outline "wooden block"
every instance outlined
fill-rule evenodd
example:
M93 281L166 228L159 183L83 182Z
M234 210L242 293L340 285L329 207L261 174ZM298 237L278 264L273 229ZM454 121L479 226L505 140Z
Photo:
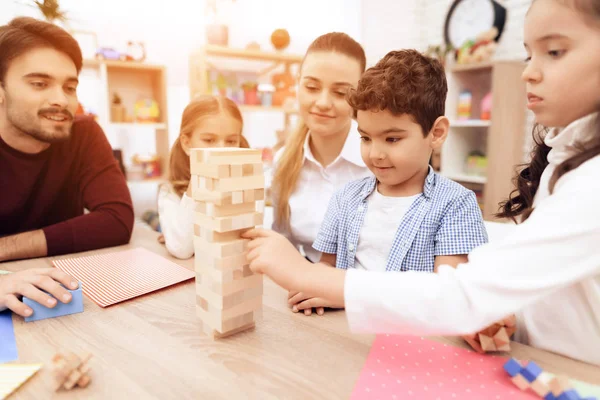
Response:
M492 337L495 335L502 326L502 325L495 323L497 324L494 324L481 331L480 333L491 338Z
M208 242L224 242L239 239L243 233L247 232L250 229L243 229L225 232L217 232L202 226L195 224L194 227L194 235L202 238Z
M211 279L208 275L204 275L200 272L202 280L202 285L207 287L212 291L222 296L226 296L240 291L252 289L263 286L263 276L258 274L231 280L228 282L223 282Z
M256 321L255 316L256 310L255 312L251 312L231 319L227 321L223 324L224 331L228 332L239 328L255 322Z
M507 334L510 339L516 331L516 326L507 326L505 329Z
M213 190L221 192L243 191L253 189L264 189L265 184L265 180L263 175L257 175L253 176L230 178L225 178L214 181L214 189L208 187L208 190ZM211 178L199 178L202 179L213 179Z
M217 205L213 203L207 202L197 202L195 208L196 212L204 214L208 216L217 217L229 216L243 214L252 212L256 210L256 203L247 203L247 202L239 204L223 205Z
M231 199L232 204L240 204L244 203L243 191L236 191L231 193L232 201Z
M195 258L195 268L196 272L200 272L208 268L218 270L224 271L233 270L241 268L248 263L245 251L244 253L226 257L218 257L203 255Z
M243 193L243 201L246 203L250 203L254 204L255 202L255 190L249 189L251 190L245 190Z
M201 227L221 233L235 230L239 230L253 227L262 224L263 218L263 213L254 212L223 217L211 217L201 213L195 212L195 223L201 226Z
M251 330L255 328L255 323L253 322L248 324L226 332L221 333L213 329L204 330L206 335L213 340L219 339L223 339L236 334L247 330ZM206 326L208 325L203 325Z
M262 297L263 293L263 287L259 286L246 290L233 293L229 295L223 296L216 293L206 286L202 285L196 285L197 304L200 305L200 301L206 302L206 305L202 308L209 312L209 307L214 307L221 310L228 309L251 300L256 297Z
M257 163L255 164L247 164L243 165L243 176L263 175L263 164L261 163Z
M494 343L496 347L496 348L500 349L501 347L505 349L507 345L508 347L508 352L510 349L510 340L505 328L501 327L498 331L493 337ZM501 350L504 351L506 350Z
M548 385L543 382L539 379L536 379L530 386L533 391L541 397L544 398L550 391Z
M228 165L220 165L197 163L191 162L191 174L194 176L199 176L211 178L217 178L217 179L230 177L230 169Z
M54 356L52 360L52 367L54 375L55 391L62 387L68 390L72 389L75 385L79 385L83 387L87 386L91 380L87 374L90 369L88 362L92 356L91 353L87 353L80 357L73 353L70 352L64 355L59 353Z
M202 189L210 191L214 191L216 186L216 183L220 181L211 178L203 177L199 176L201 177L198 177L198 186L202 191Z
M221 333L225 332L225 325L228 320L238 317L262 308L262 296L251 299L250 300L227 309L219 309L212 306L209 302L208 307L208 311L199 306L196 307L197 316L202 320L203 324L208 324L213 329Z
M194 163L200 162L205 164L228 165L237 165L262 163L262 151L259 149L225 148L212 148L208 149L191 149L191 162Z
M520 390L526 390L530 386L529 382L521 375L519 374L510 379Z
M206 241L200 237L194 236L194 243L195 253L200 255L200 257L209 257L220 258L243 254L246 250L246 246L249 241L248 239L237 239L232 241L211 243Z
M487 336L482 333L481 333L477 336L479 336L479 340L483 351L496 351L496 346L492 337Z
M230 165L230 177L234 178L238 178L243 176L243 166L241 165Z
M568 378L563 376L557 376L552 379L549 383L549 389L552 391L553 395L557 397L564 392L573 388Z

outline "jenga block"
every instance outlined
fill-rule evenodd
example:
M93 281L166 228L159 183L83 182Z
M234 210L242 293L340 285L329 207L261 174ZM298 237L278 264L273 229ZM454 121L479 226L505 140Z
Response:
M479 334L479 339L481 346L481 348L485 351L495 351L496 349L493 338L487 336L482 333Z
M258 163L256 164L247 164L243 165L243 176L263 175L263 165L262 163Z
M200 237L194 236L194 243L195 253L199 254L202 257L213 257L220 258L243 254L246 250L246 246L249 241L248 239L238 239L226 242L220 242L212 243L206 241Z
M231 319L235 318L254 311L262 307L262 296L260 296L227 309L218 309L207 302L202 304L207 304L207 309L201 306L196 306L196 311L198 316L202 321L213 329L221 333L225 333L226 322Z
M202 226L195 224L194 227L194 235L202 238L208 242L224 242L239 239L243 233L247 232L250 229L242 229L233 231L223 232L217 232Z
M262 297L263 293L263 286L258 286L242 291L237 292L226 296L222 296L214 292L204 285L196 285L197 303L201 300L208 302L205 308L208 312L208 304L219 309L228 309L248 301L256 297Z
M241 326L232 330L221 333L211 328L207 324L203 323L203 331L209 338L213 340L218 339L222 339L244 331L254 329L255 327L255 322L251 322L251 323Z
M255 203L255 190L245 190L243 193L243 201L247 203Z
M227 321L223 325L224 331L230 331L247 325L252 323L256 321L255 315L258 311L254 311L231 319Z
M225 148L219 149L212 148L210 149L199 149L191 149L191 163L198 163L222 165L224 164L233 165L240 165L247 164L262 163L262 151L258 149Z
M224 217L211 217L201 213L195 212L195 223L206 228L220 233L235 230L239 230L256 226L262 224L263 218L263 214L255 212Z
M232 204L240 204L244 203L244 200L243 191L236 191L231 193L232 201L231 199Z
M238 178L243 176L243 165L230 165L230 176L233 178Z
M252 176L231 178L225 178L213 181L214 188L206 186L208 190L214 190L220 192L242 191L246 190L255 189L263 189L265 185L264 179L263 175ZM199 179L212 179L213 178L201 178ZM203 188L201 181L200 183L200 187Z
M262 275L256 274L232 280L228 282L221 282L216 280L212 280L208 275L202 274L202 285L208 287L212 291L222 296L226 296L241 291L255 288L263 285L263 279Z
M195 258L195 271L198 272L204 271L206 268L213 269L224 271L239 269L240 268L247 264L247 260L246 253L241 253L236 255L225 257L216 257L203 255Z
M191 163L191 175L206 177L211 178L226 178L230 177L230 169L228 165L219 165L209 164L195 163Z
M237 215L252 212L256 210L256 205L253 201L252 203L246 202L240 204L224 205L216 205L212 203L208 202L197 202L195 210L203 214L214 217L219 217Z

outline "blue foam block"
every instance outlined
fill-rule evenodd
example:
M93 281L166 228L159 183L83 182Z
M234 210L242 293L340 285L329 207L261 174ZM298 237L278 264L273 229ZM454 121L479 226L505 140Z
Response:
M526 380L530 382L534 382L537 378L543 371L537 364L532 361L529 361L527 365L522 369L521 373Z
M544 400L557 400L557 399L553 394L551 391L544 397Z
M514 377L518 374L520 373L523 368L521 364L515 359L511 358L504 364L504 368L507 373L512 377Z
M558 397L558 399L556 400L581 400L581 398L575 390L569 390L564 392Z
M79 283L79 287L74 290L67 289L73 297L69 303L63 303L57 299L57 305L53 308L49 308L34 301L26 297L23 297L23 303L29 306L33 310L33 314L29 317L25 317L25 322L29 322L79 313L83 312L83 299L81 283Z

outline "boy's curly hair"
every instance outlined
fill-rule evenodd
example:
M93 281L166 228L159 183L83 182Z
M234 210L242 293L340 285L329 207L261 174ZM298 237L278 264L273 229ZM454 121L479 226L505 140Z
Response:
M356 89L350 90L347 99L355 111L369 111L388 110L395 115L409 114L421 126L424 136L427 136L437 118L444 115L446 98L448 89L444 68L438 60L426 56L415 50L390 51L374 66L368 69L362 76Z

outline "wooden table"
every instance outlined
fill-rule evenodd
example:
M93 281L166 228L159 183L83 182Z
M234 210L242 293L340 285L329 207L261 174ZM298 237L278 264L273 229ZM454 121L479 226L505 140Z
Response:
M269 280L265 280L263 318L254 329L214 343L203 335L195 311L195 289L192 281L104 309L84 297L85 313L25 324L21 317L13 317L20 363L48 362L57 351L68 350L77 352L90 351L95 355L90 362L92 382L88 388L55 393L49 389L50 373L44 368L9 399L235 399L348 399L375 337L354 335L349 332L344 311L327 312L324 316L293 314L286 305L287 293ZM536 360L550 372L564 373L574 378L593 382L600 374L600 368L514 343L513 356ZM170 259L165 248L156 241L157 234L140 225L135 228L131 243L127 246L92 252L101 253L142 246ZM1 264L0 268L14 271L51 265L51 259L38 259ZM463 347L465 343L455 338L433 338L439 341ZM193 260L172 260L193 270Z

